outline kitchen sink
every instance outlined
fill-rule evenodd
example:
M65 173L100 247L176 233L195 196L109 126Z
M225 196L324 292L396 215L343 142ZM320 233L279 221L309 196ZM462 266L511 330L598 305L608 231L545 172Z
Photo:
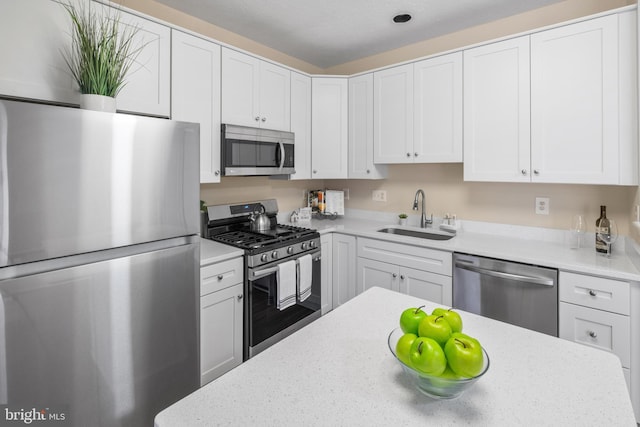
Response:
M456 235L454 233L442 232L435 230L409 229L404 228L388 227L376 231L385 233L420 238L434 240L448 240L454 237Z

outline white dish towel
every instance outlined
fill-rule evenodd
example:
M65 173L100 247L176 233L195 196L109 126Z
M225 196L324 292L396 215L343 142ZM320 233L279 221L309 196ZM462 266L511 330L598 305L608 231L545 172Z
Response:
M302 302L308 298L311 294L313 261L311 255L307 254L299 258L298 286L297 287L298 297L298 301Z
M279 310L283 310L291 306L296 304L296 261L288 261L278 265L277 280L277 307Z

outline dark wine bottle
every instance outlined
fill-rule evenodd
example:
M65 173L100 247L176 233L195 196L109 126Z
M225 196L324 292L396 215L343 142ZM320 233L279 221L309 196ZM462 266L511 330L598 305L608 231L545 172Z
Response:
M606 216L606 206L600 206L601 211L600 216L596 221L596 225L595 246L596 252L601 253L608 254L608 247L606 243L599 237L598 233L609 233L610 223Z

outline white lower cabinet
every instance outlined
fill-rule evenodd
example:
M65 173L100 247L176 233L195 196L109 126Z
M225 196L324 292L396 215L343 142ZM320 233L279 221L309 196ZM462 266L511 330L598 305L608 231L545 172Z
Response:
M321 235L320 240L321 238L321 314L324 315L333 309L333 279L332 275L333 269L333 263L332 256L333 250L332 245L333 239L331 233Z
M559 337L613 353L619 357L637 418L640 413L640 396L634 395L634 390L640 368L638 358L639 354L634 354L634 348L637 348L637 333L632 335L633 318L638 315L631 311L631 286L629 282L560 271L559 277Z
M427 248L365 238L358 238L357 243L357 265L356 292L359 293L373 286L378 286L397 291L445 305L452 306L452 253Z
M336 308L357 295L356 282L356 237L348 235L333 233L332 254L332 292L333 308Z
M201 387L242 363L243 317L244 292L243 285L243 261L241 256L230 260L201 267L201 298L200 302L201 310L200 321Z

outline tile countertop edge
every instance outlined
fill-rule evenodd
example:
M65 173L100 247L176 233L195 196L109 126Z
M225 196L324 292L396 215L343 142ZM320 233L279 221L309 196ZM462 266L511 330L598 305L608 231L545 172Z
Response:
M499 233L495 235L478 232L482 227L482 223L470 222L468 228L465 221L461 221L462 227L453 239L446 241L439 241L381 233L376 230L390 226L397 226L388 215L379 215L380 219L369 213L357 211L353 214L333 219L313 219L309 222L291 224L315 228L321 234L338 233L400 243L452 252L457 252L555 268L564 271L580 273L636 282L640 282L639 262L635 262L636 258L640 259L640 247L630 239L626 239L618 245L618 253L609 258L596 254L593 247L570 250L562 238L564 231L560 230L531 227L525 227L487 223L487 229ZM508 237L513 233L522 233L523 237ZM279 220L286 224L288 216Z

